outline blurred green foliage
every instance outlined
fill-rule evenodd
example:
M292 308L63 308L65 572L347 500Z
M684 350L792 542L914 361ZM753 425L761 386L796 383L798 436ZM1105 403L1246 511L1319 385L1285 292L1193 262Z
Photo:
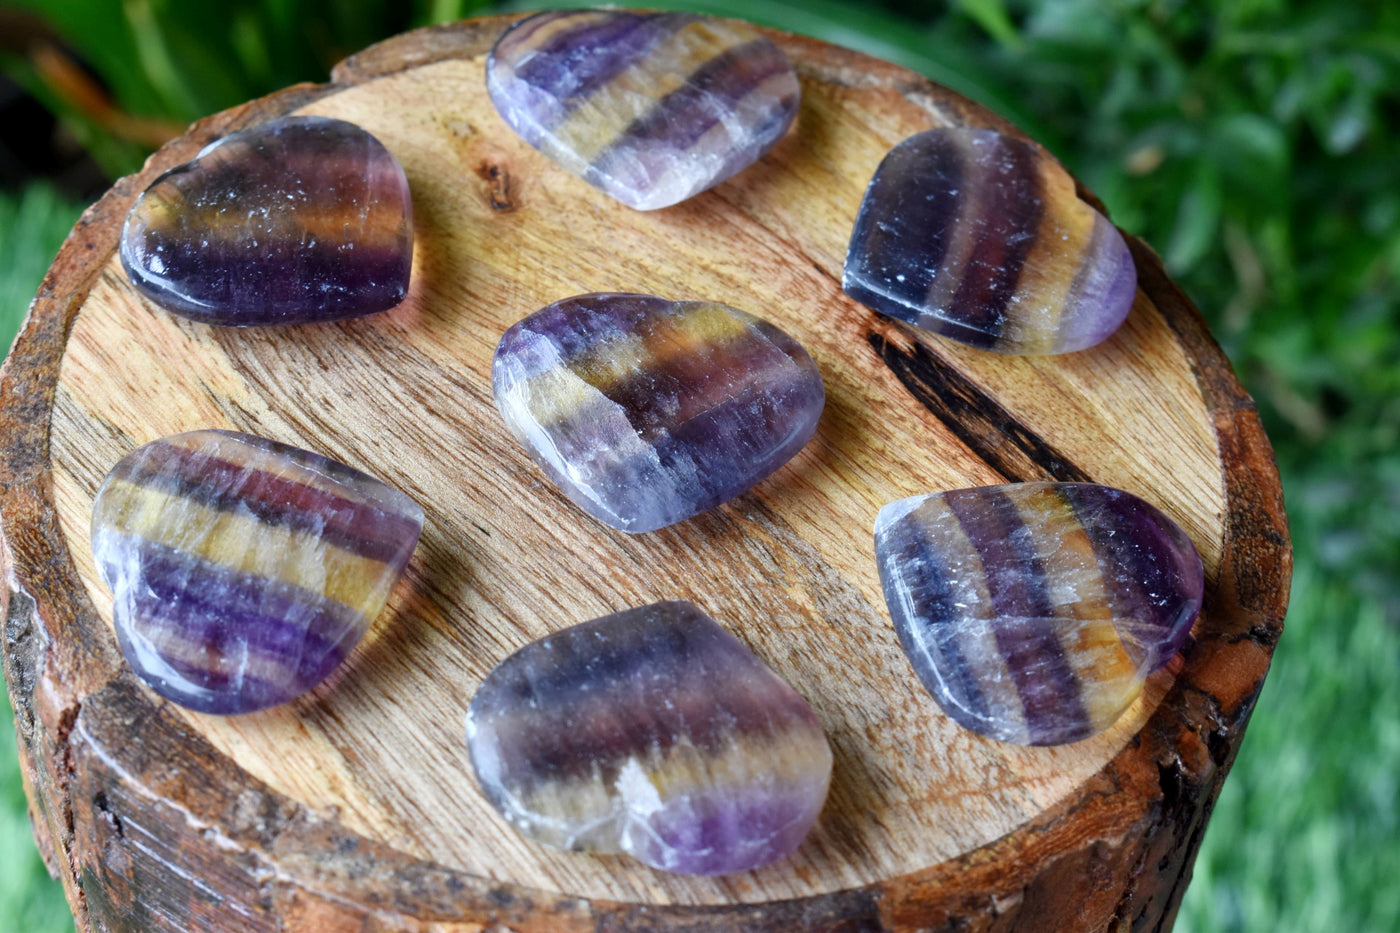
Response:
M1288 626L1247 740L1214 815L1177 928L1189 931L1400 930L1400 567L1400 173L1400 4L1317 0L1043 0L873 0L651 0L645 6L692 9L742 18L852 46L918 70L1001 112L1051 149L1106 202L1115 221L1160 250L1173 274L1198 303L1260 406L1283 472L1298 565ZM83 55L126 113L186 121L297 81L320 80L342 55L406 27L497 10L585 4L418 0L233 0L212 6L164 0L8 0L42 15ZM0 309L8 330L77 209L40 189L0 200ZM0 915L34 918L24 930L57 930L27 885L35 872L11 859L0 865ZM131 171L145 153L69 113L75 129L110 172ZM8 842L22 805L9 747L0 742L0 846ZM9 61L9 70L61 107L19 60Z
M414 0L402 3L379 0L225 0L215 3L161 0L4 0L5 6L34 13L51 25L100 77L116 101L132 115L165 118L185 123L299 81L323 81L332 64L368 44L424 22L472 15L491 5L485 0ZM74 125L95 157L115 176L137 168L146 153L126 141L103 135L91 122L75 118ZM64 106L37 81L18 70L27 85L55 107Z
M16 759L14 730L0 728L0 852L5 853L0 859L0 929L17 933L71 933L73 922L59 885L50 879L34 846ZM0 691L0 722L8 723L10 709L5 691Z

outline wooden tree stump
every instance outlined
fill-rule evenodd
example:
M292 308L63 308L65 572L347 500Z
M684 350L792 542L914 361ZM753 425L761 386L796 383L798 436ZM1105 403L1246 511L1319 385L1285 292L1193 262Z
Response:
M0 384L0 511L6 548L6 671L38 841L84 929L119 931L426 930L1154 930L1170 928L1213 802L1238 746L1282 625L1291 563L1278 476L1255 410L1199 317L1146 246L1131 240L1141 288L1126 326L1103 346L1067 357L1021 358L982 353L884 320L843 296L839 284L848 235L866 183L886 150L912 133L941 124L1011 127L962 98L903 69L815 41L773 33L800 71L804 94L798 125L762 163L675 209L637 214L555 167L509 132L484 94L483 59L508 17L411 32L340 64L328 85L296 87L204 120L118 184L79 221L42 286ZM509 652L541 634L606 613L671 597L692 600L731 629L812 702L836 751L832 792L818 828L792 858L760 871L715 879L665 875L623 858L562 854L525 841L494 813L472 780L463 737L464 710L483 675ZM122 664L89 548L89 512L99 480L124 453L159 436L205 427L233 427L318 451L377 475L422 502L429 517L418 552L386 609L339 675L291 706L231 719L197 715L158 700ZM983 739L951 724L920 686L899 648L880 593L870 529L881 504L925 491L1046 478L1103 482L1144 496L1188 529L1207 566L1207 607L1187 647L1112 730L1070 747L1025 749ZM600 526L564 501L504 430L491 402L490 357L506 326L566 295L613 289L725 302L771 319L809 348L825 378L829 400L816 439L787 467L732 504L660 532L631 537ZM402 160L413 188L417 233L412 294L397 310L340 324L229 331L190 323L154 308L129 285L114 254L127 207L154 177L224 134L291 111L341 117L370 129Z

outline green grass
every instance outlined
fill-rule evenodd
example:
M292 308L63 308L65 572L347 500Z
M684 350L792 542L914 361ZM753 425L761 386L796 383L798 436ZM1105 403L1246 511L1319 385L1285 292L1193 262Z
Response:
M1400 653L1400 631L1386 621L1380 600L1359 596L1350 581L1319 566L1311 554L1309 533L1316 531L1308 519L1295 517L1292 523L1300 552L1287 628L1236 765L1228 778L1208 830L1176 928L1183 933L1215 931L1391 931L1400 929L1400 716L1400 680L1395 676Z
M49 877L34 844L16 754L16 739L7 691L0 706L0 930L17 933L61 933L73 930L73 921L58 883ZM8 347L51 260L82 208L64 200L48 188L35 186L18 195L0 192L0 255L6 258L0 269L0 343Z
M60 885L49 877L34 844L16 757L14 730L10 725L12 715L7 693L0 704L0 774L0 853L4 853L0 860L0 928L17 933L67 933L75 927Z
M1211 822L1177 926L1180 931L1400 931L1400 537L1400 132L1400 5L1319 0L1194 3L1183 0L959 0L807 0L655 0L648 4L733 15L852 46L921 71L1010 117L1057 154L1105 200L1115 221L1153 244L1206 315L1260 409L1280 460L1298 565L1287 627L1244 745ZM342 0L232 0L216 8L167 0L21 0L49 12L132 112L183 121L298 80L320 80L336 57L396 28L466 15L493 6L479 0L420 0L410 5ZM76 210L43 188L0 199L0 336L6 341ZM17 916L24 932L67 929L63 904L32 853L9 736L0 748L0 921ZM133 170L143 154L73 118L73 126L112 171ZM518 2L496 6L517 9L562 5Z
M44 274L63 240L76 220L82 208L67 201L47 186L35 185L18 194L0 191L0 256L5 260L0 266L0 343L7 351Z

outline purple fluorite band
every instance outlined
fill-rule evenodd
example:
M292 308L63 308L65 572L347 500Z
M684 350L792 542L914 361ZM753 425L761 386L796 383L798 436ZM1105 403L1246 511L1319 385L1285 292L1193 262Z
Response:
M1001 491L992 488L977 490L956 490L945 494L945 501L981 560L992 609L999 621L994 637L1020 695L1033 745L1052 739L1058 734L1089 734L1089 723L1079 698L1079 684L1065 657L1065 648L1053 629L1038 621L1055 617L1056 610L1049 593L1049 574L1054 572L1037 556L1017 508Z
M558 111L555 122L645 56L660 39L694 21L695 15L674 13L614 15L598 11L589 14L543 13L520 22L503 34L493 50L493 58L504 66L513 68L514 77L544 97L558 99L566 105ZM579 19L579 26L557 32L546 42L537 45L535 37L543 29L571 16ZM541 120L541 125L552 126L552 122Z
M147 296L170 311L203 323L241 326L326 321L374 313L394 306L406 297L412 262L412 209L407 180L401 165L377 139L351 123L320 117L285 117L229 135L208 147L193 160L163 174L136 200L124 226L119 255L129 278Z
M1136 293L1136 271L1124 240L1104 217L1079 198L1073 182L1053 158L1031 142L989 130L946 127L915 134L890 151L871 180L853 229L843 276L843 289L852 297L879 312L980 348L1023 354L1064 353L1084 349L1106 339L1126 318Z
M513 25L499 39L487 63L487 89L500 115L522 138L566 168L631 207L646 210L670 206L720 182L762 157L785 133L795 117L800 89L789 61L770 41L740 24L685 14L595 10L542 13Z
M416 546L423 512L405 496L362 473L314 454L252 436L203 430L164 439L133 451L108 474L94 502L92 542L99 571L113 592L113 623L122 649L135 673L162 696L201 712L240 714L287 702L322 682L349 654L383 604Z
M903 648L922 683L951 719L978 733L1005 741L1041 745L1076 741L1110 726L1139 694L1146 676L1167 662L1181 646L1203 603L1203 573L1200 559L1186 534L1156 508L1121 490L1087 484L1031 483L957 490L902 500L883 508L876 525L876 553L886 600Z
M278 474L247 470L247 464L210 457L206 451L158 441L147 447L147 458L160 457L160 470L150 470L146 460L123 459L108 477L172 496L219 511L249 513L262 525L315 533L328 544L377 561L392 561L401 549L403 541L419 534L419 521L367 501L354 501L325 488L315 488ZM352 482L365 478L355 470L340 477Z
M804 701L734 637L689 603L669 602L631 610L572 627L526 646L493 669L473 698L468 717L468 741L478 781L491 802L517 829L546 844L573 850L628 853L659 869L692 874L717 874L748 870L787 855L802 841L819 813L829 781L831 754L818 720Z
M726 306L704 302L674 302L646 295L600 294L566 299L535 313L510 328L499 343L493 365L494 396L504 420L544 470L579 507L608 525L636 534L687 519L744 492L795 455L813 435L825 398L819 373L808 354L791 337L766 322Z

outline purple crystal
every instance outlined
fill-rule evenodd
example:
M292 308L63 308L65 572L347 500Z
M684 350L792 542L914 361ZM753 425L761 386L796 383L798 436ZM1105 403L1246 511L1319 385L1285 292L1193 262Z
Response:
M771 324L724 305L707 302L673 302L647 295L595 294L567 299L546 307L509 328L499 343L492 368L495 399L503 418L540 466L580 508L612 527L637 534L692 517L742 493L793 457L813 435L824 403L824 388L814 362L797 342Z
M922 132L897 145L883 160L870 184L858 215L845 264L843 288L850 296L879 312L977 347L1013 354L1054 354L1082 350L1108 338L1126 318L1136 294L1136 270L1124 239L1105 217L1078 197L1073 181L1052 157L1034 144L988 130L945 128Z
M412 256L411 202L407 180L400 164L378 140L354 124L321 117L286 117L231 134L205 148L196 158L161 175L135 202L123 228L120 255L129 278L147 297L173 313L204 323L233 326L307 323L366 315L398 305L407 293Z
M1181 647L1203 603L1203 569L1198 553L1183 530L1153 506L1122 490L1089 484L1030 483L956 490L901 500L882 508L875 526L876 553L888 607L905 652L924 685L951 718L979 734L1018 744L1051 745L1079 740L1109 727L1137 697L1147 676L1167 663Z
M542 13L515 24L500 37L487 62L487 89L500 115L523 138L561 166L635 209L646 210L671 206L726 179L759 159L784 135L796 115L800 92L797 76L781 50L744 24L683 13L641 13L588 10Z
M109 472L94 501L92 539L97 568L113 593L113 619L120 646L134 672L160 695L199 712L246 713L290 701L321 682L343 661L382 608L415 547L423 521L423 511L407 496L360 472L320 456L257 437L221 431L197 431L161 439L129 453Z
M828 789L832 758L822 727L807 703L737 639L689 602L664 602L579 624L530 644L502 662L489 674L470 703L466 733L478 781L490 801L517 830L544 844L573 851L629 854L656 868L677 873L711 875L749 870L787 856L804 839L820 812Z

